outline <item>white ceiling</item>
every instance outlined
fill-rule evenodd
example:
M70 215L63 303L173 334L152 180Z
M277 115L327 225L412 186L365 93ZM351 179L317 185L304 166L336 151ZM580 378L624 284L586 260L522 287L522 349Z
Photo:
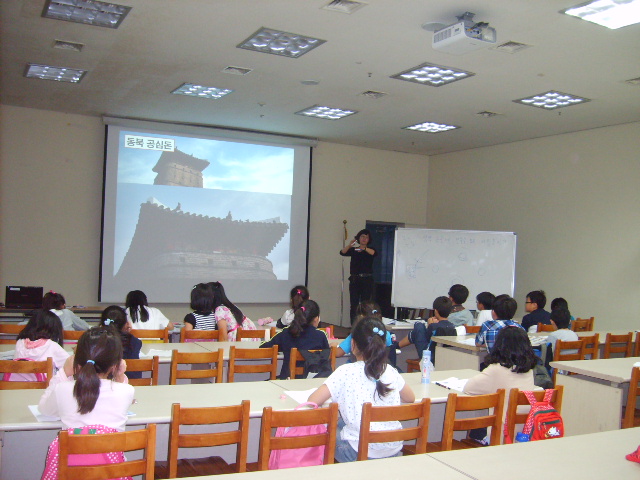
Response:
M640 24L613 31L557 12L580 2L541 0L369 0L367 5L350 15L321 9L330 0L123 0L119 3L133 8L118 30L41 18L44 0L4 0L0 1L2 51L0 84L2 104L89 115L105 115L225 127L315 138L323 141L422 154L437 154L624 123L640 121L640 85L630 85L624 81L640 77ZM431 49L431 34L420 27L426 21L447 20L451 23L465 11L475 12L477 21L487 21L497 30L498 44L513 40L532 46L514 55L487 48L458 57ZM262 26L324 39L326 43L296 60L235 47ZM475 77L437 88L397 80L389 77L425 61L475 72ZM588 98L593 101L552 112L516 104L513 100L554 89ZM27 62L89 70L80 85L24 78L23 73ZM229 88L235 91L217 101L169 94L184 82ZM293 113L316 104L356 109L359 113L337 121L307 118ZM426 121L453 124L462 128L439 134L404 131L402 127ZM55 39L85 44L81 53L51 48ZM244 77L221 72L227 65L254 69ZM370 89L387 95L376 100L359 94ZM487 110L501 115L484 119L476 113ZM319 86L303 86L302 80L318 80Z

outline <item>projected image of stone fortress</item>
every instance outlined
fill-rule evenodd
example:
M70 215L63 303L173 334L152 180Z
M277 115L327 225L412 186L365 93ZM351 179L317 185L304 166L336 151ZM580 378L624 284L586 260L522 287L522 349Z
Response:
M204 279L276 279L272 263L266 258L284 236L289 228L288 224L280 222L279 217L260 221L233 220L231 210L225 218L212 217L192 212L184 212L179 203L173 208L164 205L154 198L140 205L140 212L133 239L115 279L129 283L134 282L141 277L172 278L183 278L198 281ZM206 160L200 159L177 150L173 152L163 152L153 170L157 175L153 184L161 185L203 188L203 171L210 163Z

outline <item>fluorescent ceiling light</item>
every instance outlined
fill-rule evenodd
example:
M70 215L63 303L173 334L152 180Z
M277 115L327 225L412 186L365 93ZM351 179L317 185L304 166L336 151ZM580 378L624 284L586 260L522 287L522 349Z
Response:
M218 99L234 91L233 90L214 87L210 87L187 83L184 84L170 93L202 98L213 99Z
M28 78L36 78L40 79L74 83L79 83L83 77L87 72L86 70L82 70L69 68L34 64L27 64L25 71L24 76Z
M442 86L456 81L465 79L475 75L474 73L450 67L436 65L429 63L424 63L418 66L391 76L393 78L436 87Z
M279 31L263 27L236 47L240 48L265 53L295 58L299 57L324 43L324 40L292 33Z
M118 28L131 9L131 7L93 0L47 0L42 15L42 17L110 28Z
M635 24L640 22L640 0L597 0L590 2L581 4L562 11L562 13L572 16L612 29L616 29Z
M461 128L453 125L440 124L433 122L425 122L423 123L405 127L402 128L404 129L423 132L430 133L440 133L451 130Z
M560 108L576 105L590 101L589 99L571 94L555 91L550 91L548 92L512 101L529 106L541 108L547 110L554 110Z
M318 105L314 105L295 113L295 114L311 117L315 117L324 119L335 120L340 119L353 114L358 113L357 111Z

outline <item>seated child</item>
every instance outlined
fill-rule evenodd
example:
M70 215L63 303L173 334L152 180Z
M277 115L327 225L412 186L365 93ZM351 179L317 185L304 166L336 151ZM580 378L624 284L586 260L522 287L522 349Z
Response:
M63 347L63 332L61 320L57 315L50 311L44 310L37 310L17 337L14 356L15 359L25 358L35 361L42 361L50 357L52 358L54 367L54 373L63 367L70 354ZM36 381L35 374L11 374L11 380L20 381Z
M43 309L50 310L60 318L63 326L63 330L73 330L82 331L90 328L89 324L76 315L70 310L66 308L66 301L63 295L50 290L43 296Z
M476 325L480 326L486 321L493 319L491 313L493 304L495 297L492 293L488 292L480 292L476 297L476 301L477 305L478 313L476 320Z
M455 284L450 289L448 294L453 304L452 312L447 319L455 326L470 325L474 324L473 314L462 305L467 299L469 295L469 291L466 286L459 284Z
M290 292L290 308L283 313L282 317L276 323L277 328L281 329L291 324L294 316L294 312L297 307L303 302L310 298L309 290L303 285L299 285L294 287Z
M546 304L546 293L542 290L538 290L536 291L532 291L527 294L526 299L525 310L529 313L523 317L521 325L527 332L537 332L537 327L538 323L550 325L550 313L543 309Z
M559 307L552 310L550 320L557 328L557 330L550 333L547 337L547 342L551 344L551 349L555 348L555 344L557 340L566 341L578 341L579 339L578 335L573 331L569 330L570 314L569 310L565 308ZM567 350L563 352L569 354L578 352L576 350Z
M475 339L476 346L486 346L488 352L492 353L496 338L500 330L508 326L514 326L522 328L519 324L513 321L512 319L517 309L517 301L508 295L504 294L496 297L493 304L492 315L493 319L483 323L480 330Z

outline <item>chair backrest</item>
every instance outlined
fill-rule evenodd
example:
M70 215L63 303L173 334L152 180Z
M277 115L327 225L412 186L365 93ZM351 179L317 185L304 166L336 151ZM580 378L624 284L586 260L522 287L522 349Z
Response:
M515 426L526 422L529 412L523 413L518 413L518 406L525 405L531 405L523 392L516 388L510 390L506 416L506 428L511 439L515 439ZM561 413L563 394L563 386L559 385L555 387L550 401L557 411ZM537 390L532 392L537 401L543 401L546 390Z
M223 349L219 349L213 352L193 353L183 353L176 350L172 350L172 355L170 373L170 385L175 385L178 379L189 379L214 378L216 383L221 383L223 379ZM187 364L216 364L210 368L200 369L178 369L179 365L184 365Z
M320 330L325 331L329 339L334 338L333 333L333 325L329 325L326 327L322 327L317 329Z
M46 389L53 374L53 360L49 356L46 360L40 361L0 360L0 390L27 389ZM38 381L8 380L4 380L6 374L11 374L11 376L18 374L22 375L27 374L33 375L38 374L43 374L47 377L45 381Z
M616 335L609 333L606 334L605 345L603 354L603 358L606 359L610 358L612 353L623 353L625 357L631 357L633 354L634 343L633 345L633 332L629 332L628 334Z
M254 338L265 340L266 338L266 333L265 329L259 329L253 330L243 329L242 327L238 327L236 335L236 341L240 341L245 338L251 338L256 339ZM275 336L275 327L270 327L270 337Z
M68 341L77 342L80 338L85 332L84 331L68 330L63 330L63 340Z
M472 326L466 325L465 328L467 334L479 333L481 327L480 325Z
M424 398L421 402L417 403L394 406L374 406L369 402L363 403L357 461L367 460L369 444L374 443L416 440L415 450L416 454L426 453L430 412L430 398ZM392 430L376 431L370 431L371 422L402 421L417 419L417 426Z
M334 402L327 407L323 408L286 411L273 411L271 407L265 407L263 411L258 462L258 470L267 470L271 451L275 450L303 448L318 446L325 446L324 457L324 464L333 464L336 444L336 436L338 417L338 404ZM327 424L327 433L304 436L286 437L275 437L272 433L272 428L314 425Z
M571 329L576 332L581 331L593 331L594 327L594 316L589 318L576 318L572 323Z
M567 341L557 340L553 348L553 361L578 360L583 360L585 356L585 346L586 342L583 338L576 341ZM553 375L553 382L556 386L557 368L554 368ZM567 352L568 349L571 352Z
M229 355L228 376L228 383L234 382L236 373L269 373L269 379L274 381L277 377L277 369L278 345L268 348L238 348L234 346L230 347ZM245 361L246 360L269 360L269 363L258 363L254 362L248 363L237 363L237 360Z
M144 329L132 329L130 333L136 337L140 339L158 339L165 343L169 343L168 328L163 329L152 329L148 330Z
M297 366L297 362L304 362L304 358L297 348L292 348L290 354L289 364L290 378L295 379L299 375L303 375L304 371L304 365ZM330 362L332 371L335 371L336 367L336 356L337 348L335 345L330 347ZM309 350L312 351L322 351L320 350Z
M450 393L448 397L442 435L442 451L452 450L453 438L454 431L466 430L467 431L478 428L488 427L492 428L490 439L490 445L499 445L502 433L503 416L505 393L505 389L499 389L496 393L491 394L468 396L459 396L455 393ZM456 413L470 411L485 410L488 409L494 409L486 415L468 418L456 418Z
M26 324L17 324L0 324L0 344L15 344L17 335L23 330Z
M580 337L580 339L584 340L584 359L597 359L599 355L599 349L600 345L599 340L599 334L595 334L593 335Z
M150 376L141 378L129 378L128 383L134 386L154 386L158 385L159 369L159 356L155 356L151 359L127 359L126 361L127 367L126 372L150 372Z
M115 433L93 434L69 434L67 430L62 430L59 434L59 457L58 478L69 480L91 480L144 475L145 480L153 480L154 476L156 437L156 424L149 424L146 428ZM144 449L143 459L126 461L122 463L94 465L84 465L72 466L68 465L68 456L72 454L96 454L114 452L124 452Z
M622 428L630 428L634 427L634 422L636 410L636 402L640 394L640 367L633 367L631 373L631 378L628 391L625 413L622 422Z
M188 340L196 340L209 341L213 340L218 341L220 332L219 330L187 330L183 327L180 332L180 342L182 343Z
M537 326L537 332L549 332L556 331L557 327L555 325L551 324L547 325L548 324L538 323Z
M243 400L241 405L218 407L190 408L183 408L177 403L172 405L172 415L170 427L168 451L169 478L177 478L178 470L178 448L210 447L237 444L236 463L236 473L246 472L246 468L249 428L250 400ZM212 433L180 433L180 425L209 425L234 423L238 422L238 428L234 430L228 430Z
M640 356L640 332L637 332L635 338L635 343L633 356Z

